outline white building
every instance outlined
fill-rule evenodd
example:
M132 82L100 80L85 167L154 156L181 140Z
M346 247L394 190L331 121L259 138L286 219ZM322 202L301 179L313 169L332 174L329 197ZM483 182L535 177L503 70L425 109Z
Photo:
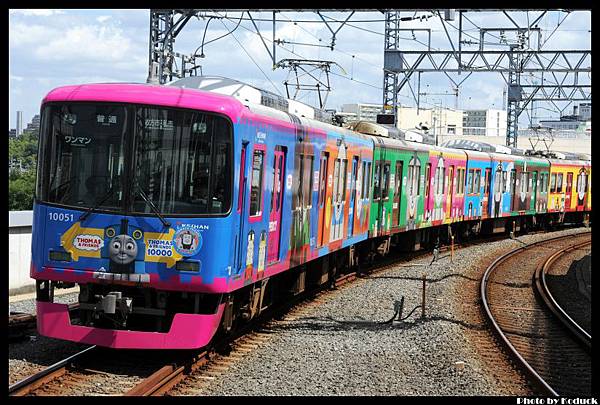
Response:
M27 126L25 130L28 131L39 131L40 125L40 118L39 114L36 114L32 119L32 120Z
M489 109L485 110L465 110L462 122L463 132L464 135L490 136L505 136L507 128L507 114L506 110Z
M462 125L463 111L449 108L436 107L432 108L422 108L399 106L397 116L397 127L405 131L417 128L427 127L430 134L455 135L462 135ZM353 119L359 121L376 122L377 115L382 113L382 108L381 104L352 103L354 104L343 104L341 114L345 114L348 120Z
M397 122L397 127L405 131L417 128L427 127L429 134L438 135L462 135L462 125L463 111L450 108L437 107L431 108L425 108L407 107L400 106L398 109Z
M343 104L341 111L343 113L348 113L356 115L352 117L358 121L364 121L371 122L375 123L377 115L382 113L382 104L352 103L354 104Z
M591 120L591 110L592 106L591 103L583 103L579 105L579 112L580 120L583 121L587 121Z
M21 111L17 111L16 120L16 135L17 137L23 134L23 112Z

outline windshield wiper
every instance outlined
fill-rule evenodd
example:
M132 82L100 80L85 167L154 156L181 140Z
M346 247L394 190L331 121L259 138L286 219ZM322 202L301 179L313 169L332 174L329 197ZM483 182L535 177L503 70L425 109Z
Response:
M137 184L138 193L143 199L152 209L153 211L160 220L163 223L164 227L168 228L170 227L170 223L165 220L162 216L159 211L151 200L148 199L146 195L143 191L141 187Z
M108 199L113 193L113 187L112 184L108 191L103 197L100 202L95 205L87 210L87 211L80 216L79 219L81 221L85 220L85 218L94 211Z

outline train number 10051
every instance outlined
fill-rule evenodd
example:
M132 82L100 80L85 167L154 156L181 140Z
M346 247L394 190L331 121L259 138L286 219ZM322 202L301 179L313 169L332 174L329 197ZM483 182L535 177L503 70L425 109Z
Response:
M74 216L75 215L71 214L52 212L48 212L49 220L54 221L63 221L67 222L70 221L74 221Z

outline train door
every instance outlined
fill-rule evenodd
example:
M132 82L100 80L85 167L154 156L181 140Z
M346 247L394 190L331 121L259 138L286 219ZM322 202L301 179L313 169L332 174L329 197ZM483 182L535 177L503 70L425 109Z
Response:
M420 161L415 154L409 162L408 172L407 187L407 229L415 229L418 209L418 202L420 179Z
M532 187L531 198L530 210L535 210L536 208L537 196L537 192L538 188L537 186L538 172L533 170L532 174L531 183Z
M351 237L353 235L354 225L354 211L356 195L356 188L357 172L359 164L357 155L353 159L351 176L350 189L349 213L348 216L348 237Z
M446 218L451 218L452 216L453 191L454 182L454 171L455 167L456 166L452 165L449 167L447 195L446 202Z
M493 196L494 194L492 209L492 217L497 217L501 216L502 202L502 197L504 184L503 177L504 173L502 169L502 164L499 162L496 168L494 179Z
M281 229L281 218L283 198L283 180L285 176L285 153L280 146L277 146L274 153L273 176L273 188L269 221L268 250L268 265L279 260L280 241Z
M347 163L345 147L342 143L338 152L338 156L335 160L334 165L333 192L332 212L333 211L330 236L330 242L338 240L342 238L343 230L343 224L344 214L343 216L346 187L346 179Z
M292 192L293 198L293 209L292 243L291 266L297 265L306 261L306 252L310 237L310 215L312 191L312 183L313 179L312 174L314 156L296 153L295 160L294 174L292 182L293 188Z
M402 177L403 163L401 159L396 162L396 170L394 180L394 193L392 211L392 220L394 226L400 226L400 218L402 182Z
M480 215L484 218L488 216L488 209L489 195L491 187L491 168L487 168L486 167L485 172L484 185L485 183L484 192L482 198L482 208L481 213Z
M568 171L566 180L565 201L565 211L570 210L571 208L572 185L573 181L573 173Z
M427 163L426 165L424 183L424 221L428 223L431 219L430 206L431 206L430 202L431 182L432 184L431 177L431 163Z
M517 182L517 173L516 169L512 169L510 172L510 194L512 205L511 203L510 210L513 211L517 211L518 209L518 204L517 206L518 201L518 197L516 192Z
M318 242L318 246L321 246L326 243L326 231L330 222L326 221L327 213L330 208L330 204L327 204L328 182L328 170L329 152L322 152L320 162L319 191L318 207L319 213Z

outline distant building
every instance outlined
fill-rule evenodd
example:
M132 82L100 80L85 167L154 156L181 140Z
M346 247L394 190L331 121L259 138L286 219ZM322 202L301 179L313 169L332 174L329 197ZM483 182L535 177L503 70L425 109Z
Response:
M462 135L462 123L463 111L449 108L433 107L435 108L422 108L399 106L397 112L397 128L405 131L419 129L426 127L430 134L455 135ZM344 114L344 118L346 122L353 120L359 121L376 122L377 115L382 113L382 108L381 104L354 103L342 105L342 112L337 114Z
M16 137L16 129L10 129L9 132L9 137Z
M428 128L427 133L434 135L463 135L462 124L463 111L450 108L435 107L433 108L427 108L405 107L401 106L398 108L397 121L397 125L399 129L406 131L410 130Z
M505 136L507 127L507 112L504 110L488 109L486 110L465 110L462 121L463 135L490 136Z
M544 120L538 122L542 127L549 128L556 131L566 130L570 131L574 131L578 130L582 123L576 120Z
M592 107L591 103L583 103L579 105L579 116L581 121L587 121L591 120L591 107Z
M354 119L358 121L376 122L376 116L381 113L382 109L382 104L377 104L356 103L352 104L343 104L341 112L354 114Z
M28 124L26 129L24 130L27 131L31 131L38 132L39 134L40 122L40 118L39 114L36 114L32 119L31 123Z
M18 136L22 135L23 131L23 112L21 111L17 111L16 122L16 136Z
M577 106L573 106L573 114L561 116L560 120L542 120L538 123L543 127L550 128L555 131L566 131L591 132L591 103L583 103Z

